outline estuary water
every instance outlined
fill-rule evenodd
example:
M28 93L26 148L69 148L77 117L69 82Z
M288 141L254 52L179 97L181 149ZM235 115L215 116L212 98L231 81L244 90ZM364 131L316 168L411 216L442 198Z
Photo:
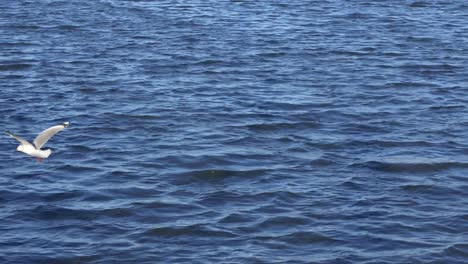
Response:
M468 263L468 2L460 0L394 1L304 1L124 0L68 1L46 0L0 0L0 126L31 140L43 129L69 120L72 124L46 144L54 153L41 163L15 150L18 142L4 134L0 141L0 263L343 263Z

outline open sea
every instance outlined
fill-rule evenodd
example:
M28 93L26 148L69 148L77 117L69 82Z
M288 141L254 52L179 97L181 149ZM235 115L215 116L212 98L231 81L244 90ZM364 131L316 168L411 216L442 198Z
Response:
M414 263L449 264L468 263L468 2L464 0L404 0L400 1L330 0L287 1L143 0L0 0L0 201L0 264L225 263L358 264ZM41 163L15 150L18 142L2 132L8 129L31 141L40 131L67 120L72 124L46 143L54 153Z

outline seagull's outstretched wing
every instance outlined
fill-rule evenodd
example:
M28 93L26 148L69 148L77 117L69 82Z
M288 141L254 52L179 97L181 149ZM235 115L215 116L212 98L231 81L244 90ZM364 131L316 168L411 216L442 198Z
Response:
M37 149L39 149L53 136L60 131L69 126L70 123L68 122L64 122L64 123L49 128L40 133L34 140L33 142Z
M27 145L32 146L32 144L31 144L27 141L20 137L14 134L9 131L6 131L6 133L10 136L14 138L22 144L22 145L27 146Z

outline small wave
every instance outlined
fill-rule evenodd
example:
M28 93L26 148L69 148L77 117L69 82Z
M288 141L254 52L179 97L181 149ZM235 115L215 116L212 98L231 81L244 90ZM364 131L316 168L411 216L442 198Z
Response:
M115 218L127 218L132 216L136 214L132 208L113 208L109 209L99 210L94 210L97 215L106 217Z
M41 205L29 210L17 210L13 216L14 218L23 219L33 219L34 221L45 220L81 220L92 221L98 218L98 214L90 212L93 210L87 210L71 209L58 206L46 205Z
M84 194L80 197L80 201L95 202L100 202L109 201L114 199L116 199L109 195L108 195L101 191L87 191L83 193Z
M100 261L98 260L102 259L102 255L89 255L79 254L81 255L71 256L63 256L47 257L39 259L33 260L32 259L31 263L52 263L57 264L78 263L99 263ZM76 243L76 242L69 246L75 248L80 247L84 247L88 244L86 243ZM112 263L118 262L118 260L117 260Z
M27 42L20 41L16 42L0 42L0 47L12 47L16 48L21 47L27 47L37 45L33 42Z
M257 225L258 228L262 230L265 229L276 228L281 227L288 228L295 227L303 225L307 225L311 223L310 219L299 217L280 216L276 217L270 218L264 221Z
M413 64L407 63L409 64L405 64L398 66L399 68L411 70L431 70L435 71L446 70L452 70L461 69L464 67L460 65L446 64ZM424 41L422 39L418 39L420 41ZM424 40L425 41L429 41L428 40ZM428 86L431 84L427 84Z
M265 58L274 58L281 57L287 55L287 54L288 53L279 51L277 52L268 52L256 54L256 56Z
M435 186L428 184L408 184L410 185L405 185L401 187L404 190L410 192L424 192L433 188Z
M84 166L82 165L70 165L68 164L60 167L59 168L60 170L64 170L68 172L80 173L81 172L97 172L102 170L100 168Z
M370 14L363 13L359 12L343 13L340 12L340 14L338 14L338 17L346 19L368 19L372 17L372 15Z
M426 194L434 196L458 195L463 195L463 193L459 190L445 186L436 184L406 184L402 186L399 187L403 190L410 193L415 193Z
M28 24L15 24L10 26L17 29L28 30L36 30L41 28L40 26Z
M96 88L84 87L83 88L79 88L78 90L80 93L87 94L94 94L98 92L98 90Z
M140 197L144 198L145 197L149 197L153 196L158 193L157 191L151 188L132 187L128 188L124 188L108 189L100 190L105 193L112 197L121 198L136 197Z
M178 237L182 236L197 237L197 238L204 237L204 238L211 237L232 238L237 236L229 231L216 230L205 227L201 225L190 225L188 226L184 226L176 227L178 226L164 227L160 227L151 229L144 232L141 236L143 239L148 236L151 237Z
M251 222L255 220L252 216L244 214L232 213L234 214L230 214L227 216L218 221L220 223L225 223L229 224L238 223L247 223Z
M338 55L351 56L363 56L370 55L373 53L358 51L352 51L340 50L336 50L331 53L333 53Z
M466 260L467 257L468 259L468 243L459 243L450 246L447 248L445 250L446 253L452 256L456 256L464 258Z
M353 164L352 166L362 166L370 168L375 170L387 172L413 172L418 173L436 171L440 171L455 168L468 168L468 163L459 162L455 161L431 161L419 162L415 161L411 162L415 158L408 158L408 161L400 161L396 162L386 161L369 161L362 163Z
M419 8L423 7L427 7L431 4L425 1L416 1L412 3L408 6L413 7Z
M443 106L432 106L428 109L433 110L450 110L455 109L453 110L459 109L463 109L467 107L463 105L445 105Z
M62 200L76 199L85 195L87 193L84 191L77 190L73 190L71 191L47 193L40 195L43 196L43 199L49 202L64 201Z
M286 242L290 244L301 245L307 245L319 243L330 243L338 241L333 238L319 233L311 232L296 232L291 234L283 236L278 238L281 242L282 241Z
M374 145L380 147L426 147L433 146L435 143L419 140L418 142L417 140L413 141L402 141L382 140L370 140L368 141L352 141L352 144L359 144Z
M73 151L78 152L88 152L93 150L93 148L83 145L73 145L69 146Z
M163 213L167 215L173 214L177 215L181 212L187 213L191 212L192 213L205 213L205 208L201 205L185 203L171 203L156 201L150 202L142 202L132 203L132 207L137 207L140 209L144 209L144 211L151 210L155 210L159 212Z
M110 119L113 120L126 120L134 122L137 121L143 121L154 120L159 118L161 117L157 115L147 114L138 114L120 113L106 113L105 116Z
M111 176L125 176L129 174L129 171L125 170L112 170L110 173Z
M58 29L67 30L76 30L80 28L79 26L73 25L61 25L57 27Z
M205 170L185 172L178 176L189 176L192 180L194 179L198 181L218 181L223 180L227 178L234 177L247 177L258 176L263 175L269 171L264 169L242 170L231 170L213 169L211 170Z
M14 64L6 64L0 65L0 71L19 71L27 69L33 66L32 64L20 63L16 63Z
M282 122L278 123L271 123L255 124L247 125L247 128L251 130L260 131L271 131L289 129L303 129L316 128L320 125L319 124L315 122L303 122L291 123L285 122Z
M420 82L406 81L404 82L389 82L384 84L384 87L400 88L407 87L421 88L425 88L433 86L433 84L431 84L424 82Z
M218 65L225 63L226 63L226 62L222 60L208 59L207 60L203 60L195 63L193 65L207 66Z
M20 79L24 78L24 75L12 74L10 74L2 78L5 79Z
M437 38L429 37L415 36L411 36L406 39L409 41L420 42L425 43L423 42L431 43L437 40L435 39Z

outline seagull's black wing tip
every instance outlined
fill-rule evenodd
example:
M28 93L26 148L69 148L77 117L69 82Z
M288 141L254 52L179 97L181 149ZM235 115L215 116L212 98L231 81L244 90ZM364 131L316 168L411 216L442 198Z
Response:
M63 122L62 124L65 128L69 126L70 126L70 122Z
M11 137L15 138L17 136L15 134L9 131L5 131L5 133Z

